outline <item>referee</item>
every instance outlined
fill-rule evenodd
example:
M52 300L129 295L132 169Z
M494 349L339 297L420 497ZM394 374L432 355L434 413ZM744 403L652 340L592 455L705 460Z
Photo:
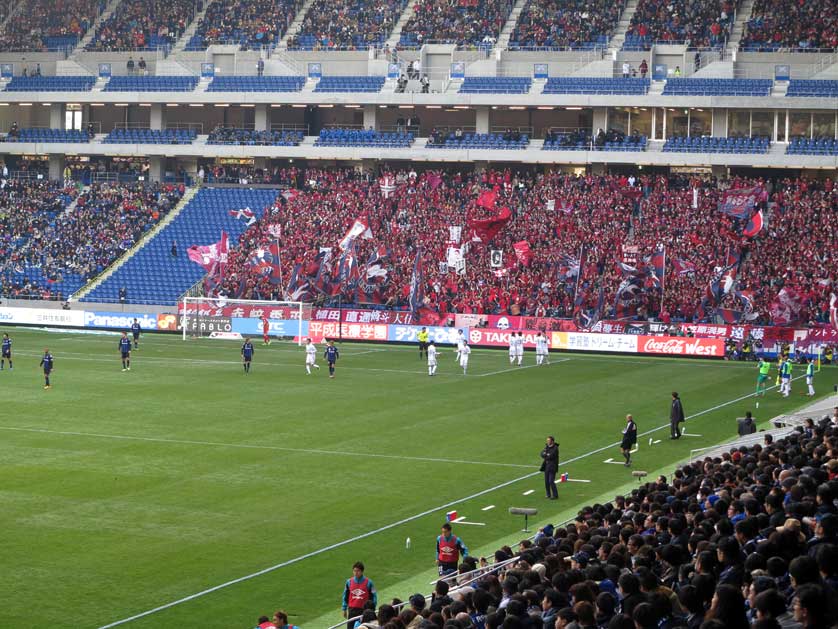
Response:
M417 336L419 345L419 357L421 361L423 354L426 359L429 342L429 334L426 327L422 327L420 331Z
M627 467L631 465L631 451L637 442L637 426L631 414L626 414L626 427L622 432L623 436L621 444L621 448L622 454L626 461L624 465Z

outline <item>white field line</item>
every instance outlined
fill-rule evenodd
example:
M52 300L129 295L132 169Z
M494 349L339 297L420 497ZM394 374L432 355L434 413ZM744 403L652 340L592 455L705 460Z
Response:
M456 500L426 510L361 534L309 552L255 572L206 589L179 599L99 627L98 629L110 629L182 604L236 584L249 580L335 549L361 540L462 503L491 493L541 474L539 471L535 471ZM754 396L755 392L731 400L688 416L688 420L712 412ZM615 442L571 458L560 464L561 467L597 454L605 450L618 446L621 442ZM668 420L666 423L643 433L638 436L644 436L669 427Z
M481 509L481 511L488 511L495 508L495 505L489 505Z
M219 442L162 438L67 431L20 427L12 427L0 426L0 430L49 434L118 440L148 442L169 444L190 445L257 450L279 451L292 453L364 457L401 460L420 462L445 463L461 465L479 465L528 469L533 469L535 465L529 465L495 462L477 461L441 458L398 455L318 449L296 448L266 445L225 443Z
M510 372L521 371L527 369L544 366L549 366L547 365L541 365L534 364L530 365L513 367L505 369L481 374L477 374L477 377L484 377L496 375ZM557 364L562 362L566 362L572 359L569 358L566 358L557 360L551 362L551 364Z
M530 495L534 493L534 490L532 489L525 491L521 494L525 496L526 496Z

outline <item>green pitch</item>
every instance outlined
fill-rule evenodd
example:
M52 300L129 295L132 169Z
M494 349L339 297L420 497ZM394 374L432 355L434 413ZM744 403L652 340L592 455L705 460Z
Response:
M541 511L530 527L572 516L578 506L609 496L632 481L631 470L668 470L692 450L735 436L736 417L751 409L760 422L805 403L802 380L795 381L791 398L783 400L773 389L754 408L755 364L551 353L551 366L534 367L535 353L526 352L525 368L510 367L505 351L474 350L467 378L462 376L450 347L441 347L439 374L431 379L415 348L343 344L336 378L330 381L325 368L307 377L302 349L289 343L257 344L252 375L243 375L239 359L240 343L145 335L127 373L121 370L116 334L90 335L8 329L14 341L15 370L0 372L0 478L2 545L0 627L98 628L279 565L284 565L124 624L135 629L185 627L224 628L253 626L258 615L285 608L295 624L317 629L338 622L342 586L356 560L364 561L383 601L430 589L436 535L448 509L478 524L453 526L474 553L482 554L520 537L521 520L507 514L508 506L534 506ZM669 441L668 427L641 438L633 469L605 462L620 459L618 443L626 412L634 413L641 433L667 423L671 390L679 390L688 416L687 432L698 436ZM546 434L554 434L561 447L562 468L575 481L559 485L560 500L545 501L539 454ZM45 390L37 361L46 346L56 358L52 390ZM815 378L820 396L831 390L837 371L826 368Z

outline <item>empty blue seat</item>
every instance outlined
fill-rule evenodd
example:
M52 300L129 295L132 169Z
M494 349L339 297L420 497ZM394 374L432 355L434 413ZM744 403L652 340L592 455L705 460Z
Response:
M706 96L768 96L773 83L771 79L696 79L672 78L667 80L662 94L667 95Z
M609 94L642 95L647 94L650 84L650 80L641 78L575 77L549 77L544 86L542 94Z
M16 76L6 85L5 90L10 92L41 91L49 92L66 91L90 91L95 83L96 79L92 76L40 76L28 77Z
M322 76L314 90L316 92L379 92L383 86L386 78L382 76Z
M396 132L381 132L373 130L334 128L322 129L315 143L315 146L338 146L361 147L400 148L409 148L415 139L412 133Z
M838 98L838 80L790 80L786 96L791 97L819 97Z
M103 139L103 143L120 144L191 144L197 136L195 129L176 129L154 130L146 128L115 128Z
M194 90L198 82L198 76L113 76L106 85L103 91L118 92L186 92Z
M305 82L305 76L225 76L223 77L215 77L209 85L206 91L215 92L293 92L301 90Z
M459 89L459 93L501 93L514 94L529 93L531 85L531 79L528 77L502 77L482 76L480 77L466 77Z
M833 156L838 155L838 141L834 138L817 138L813 139L796 137L792 139L787 148L786 153L792 155L810 155Z
M505 139L503 134L494 133L482 134L467 132L462 134L462 138L457 138L454 132L452 132L443 138L443 142L434 144L429 141L426 148L433 149L455 149L482 150L486 149L499 150L524 150L529 144L529 136L521 133L518 139Z
M15 138L6 137L6 142L35 142L48 143L52 142L75 143L88 143L90 139L87 133L79 130L73 130L42 128L23 128L19 130L19 137Z
M742 154L762 154L767 153L770 147L770 140L766 137L757 136L744 138L724 137L699 136L695 137L673 137L668 139L664 145L663 151L673 153L719 153Z

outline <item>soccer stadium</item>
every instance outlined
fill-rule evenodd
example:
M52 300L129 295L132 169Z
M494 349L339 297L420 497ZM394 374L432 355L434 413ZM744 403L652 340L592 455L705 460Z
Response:
M838 626L838 194L838 4L834 0L298 0L1 0L0 5L0 508L0 629L252 629L824 629Z

